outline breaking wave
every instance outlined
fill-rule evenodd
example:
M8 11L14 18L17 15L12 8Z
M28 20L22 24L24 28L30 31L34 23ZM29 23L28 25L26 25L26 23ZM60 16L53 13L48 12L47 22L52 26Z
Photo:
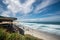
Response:
M39 31L42 31L54 34L59 35L60 35L60 25L50 24L42 24L38 23L40 24L36 23L24 23L20 22L21 25L29 27L33 29L35 29Z

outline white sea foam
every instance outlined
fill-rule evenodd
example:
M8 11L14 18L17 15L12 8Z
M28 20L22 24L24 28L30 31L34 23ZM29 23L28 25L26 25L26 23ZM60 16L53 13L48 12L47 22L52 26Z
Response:
M55 24L22 23L21 21L19 24L32 28L32 29L36 29L36 30L44 31L44 32L52 33L57 35L60 35L60 29L58 29L58 28L60 28L60 25L55 25ZM57 29L56 29L57 28Z

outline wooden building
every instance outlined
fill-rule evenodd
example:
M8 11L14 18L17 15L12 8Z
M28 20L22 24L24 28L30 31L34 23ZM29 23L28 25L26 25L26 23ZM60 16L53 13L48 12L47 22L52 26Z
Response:
M24 34L24 30L22 28L20 31L20 28L13 24L13 21L18 19L16 18L10 17L6 17L0 16L0 27L2 27L8 29L7 31L14 32L19 32L20 34ZM14 26L13 27L13 25L14 25Z

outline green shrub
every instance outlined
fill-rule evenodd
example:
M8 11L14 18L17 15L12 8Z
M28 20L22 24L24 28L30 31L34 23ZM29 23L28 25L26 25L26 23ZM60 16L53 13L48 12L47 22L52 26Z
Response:
M25 35L25 40L43 40L32 36L28 34Z
M7 40L22 40L23 39L21 34L20 36L18 33L17 33L12 33L8 36L10 37L7 37Z
M6 29L0 28L0 40L41 40L43 39L39 39L30 35L26 34L28 35L23 35L16 33L12 33L6 32Z
M6 38L6 34L7 34L4 29L0 28L0 40L5 40Z

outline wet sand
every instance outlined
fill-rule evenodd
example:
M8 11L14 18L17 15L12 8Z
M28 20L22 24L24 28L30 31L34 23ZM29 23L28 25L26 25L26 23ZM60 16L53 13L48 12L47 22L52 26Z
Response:
M58 35L52 34L45 32L35 30L31 29L27 30L25 30L25 34L29 34L38 38L45 40L60 40L60 36Z

